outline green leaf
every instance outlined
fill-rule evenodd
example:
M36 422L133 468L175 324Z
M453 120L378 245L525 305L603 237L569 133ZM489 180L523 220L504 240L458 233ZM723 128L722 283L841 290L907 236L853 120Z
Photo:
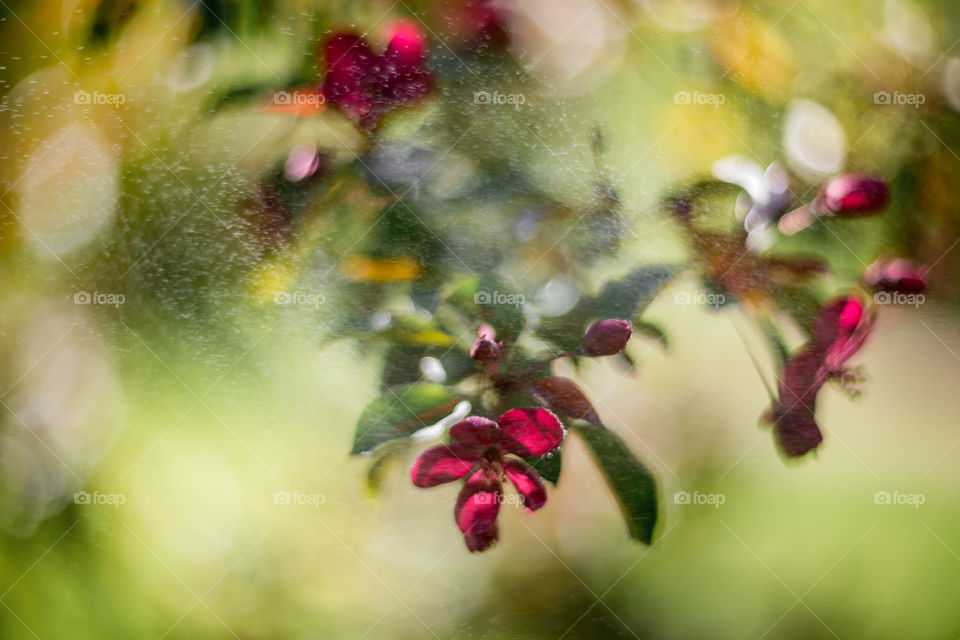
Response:
M491 276L484 276L468 280L459 286L445 300L474 320L482 320L492 325L497 334L497 338L507 343L513 342L523 330L525 323L522 306L523 295L513 287Z
M535 469L543 479L556 486L560 475L562 463L561 452L557 450L540 457L525 458L525 462Z
M419 383L397 388L394 392L388 393L375 400L364 409L358 421L351 453L355 455L368 452L382 443L398 438L409 436L420 429L431 425L450 414L456 406L465 397L442 385L430 383Z
M597 312L600 318L615 318L631 320L646 307L666 284L678 271L677 266L662 265L646 265L631 272L619 280L609 282L602 290L597 299Z
M665 349L669 348L668 336L663 328L658 324L648 321L638 319L632 323L633 328L636 333L649 337L657 341Z
M432 356L438 358L446 373L446 378L443 383L449 385L455 385L467 377L476 373L476 362L470 359L467 354L457 349L443 349L400 344L390 344L386 354L381 379L384 389L418 382L424 377L420 367L421 358Z
M577 348L581 343L585 330L592 319L597 318L596 302L593 298L583 297L573 309L560 316L543 318L536 332L540 338L556 346L563 351L570 351Z
M582 438L619 504L631 536L647 544L651 543L657 518L658 502L656 480L649 470L631 453L625 444L617 435L605 428L585 423L579 423L573 426L573 430Z
M807 336L811 334L816 315L820 305L819 301L815 295L806 289L798 288L780 288L775 290L776 304L791 317L797 325Z
M378 448L374 454L367 468L366 483L368 492L373 496L377 495L389 470L396 461L404 456L409 449L411 441L407 439L397 439L389 442Z

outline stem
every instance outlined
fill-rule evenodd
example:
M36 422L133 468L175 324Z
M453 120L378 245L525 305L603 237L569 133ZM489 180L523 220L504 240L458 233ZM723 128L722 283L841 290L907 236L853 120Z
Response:
M731 318L731 323L738 338L744 346L750 359L770 398L772 403L776 405L778 400L772 386L768 380L764 372L761 368L761 364L753 351L746 342L739 328L735 325Z

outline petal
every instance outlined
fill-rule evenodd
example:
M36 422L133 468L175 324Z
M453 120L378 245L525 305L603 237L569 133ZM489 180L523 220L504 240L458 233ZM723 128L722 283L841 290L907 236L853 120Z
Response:
M490 447L496 443L498 427L494 421L478 416L470 416L451 427L450 432L451 437L462 445L478 447Z
M502 487L496 473L490 470L481 470L475 472L467 481L458 496L454 514L456 523L463 533L467 547L471 552L482 551L490 547L498 539L498 531L496 520L498 514Z
M781 411L777 417L774 429L778 444L786 455L790 457L801 457L818 446L823 438L816 422L812 407L798 404L791 410Z
M538 473L531 466L519 460L508 459L503 461L503 467L507 476L524 499L524 505L528 512L535 511L544 505L547 498L546 489Z
M402 64L417 66L421 64L425 56L425 48L426 38L424 32L415 22L408 20L400 20L391 27L392 34L385 55L394 58Z
M508 410L498 420L501 431L502 448L521 457L541 456L558 448L564 437L563 428L558 418L548 410L538 407L529 407Z
M324 94L329 102L338 106L350 116L359 118L369 113L373 107L373 100L366 81L376 63L376 57L361 37L351 34L338 34L328 40L325 47L327 71L323 86Z
M426 450L416 460L411 471L411 477L414 484L419 487L426 488L456 480L468 474L477 458L477 453L474 449L456 445L439 445Z
M856 295L834 300L824 305L818 313L811 342L811 349L823 354L825 368L831 372L838 372L845 362L853 356L862 346L871 332L874 316L866 311L864 304Z
M823 439L815 420L815 412L816 395L829 376L822 365L822 355L814 350L805 350L791 357L782 371L779 383L779 405L774 411L775 421L774 431L779 445L788 457L798 457L817 447Z
M832 300L823 305L817 313L812 338L812 343L821 349L828 349L837 341L849 337L854 333L867 321L864 304L857 296L848 296Z
M477 332L477 337L483 339L494 341L496 340L496 334L494 328L490 325L485 323L480 325Z

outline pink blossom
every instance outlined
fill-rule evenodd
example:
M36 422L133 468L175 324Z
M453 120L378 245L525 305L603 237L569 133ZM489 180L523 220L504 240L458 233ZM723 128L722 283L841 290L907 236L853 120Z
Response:
M521 496L528 513L538 509L547 501L546 489L538 473L520 458L539 457L558 449L564 437L562 425L554 413L539 407L510 409L496 421L477 416L470 416L454 425L450 431L453 443L433 447L422 453L413 465L411 476L415 486L426 488L467 477L455 505L455 520L470 551L482 551L490 547L499 537L496 521L503 492L503 477L509 479Z

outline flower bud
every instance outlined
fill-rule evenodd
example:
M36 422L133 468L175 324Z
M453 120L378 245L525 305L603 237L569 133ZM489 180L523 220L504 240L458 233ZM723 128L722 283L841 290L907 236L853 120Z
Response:
M863 277L866 284L878 291L888 291L904 293L918 293L923 291L927 285L926 269L923 265L907 259L900 259L888 260L879 258L865 270Z
M477 333L478 337L470 351L470 357L475 360L487 362L495 361L500 358L502 350L502 342L496 341L494 329L490 325L482 324Z
M629 321L617 319L606 319L595 322L587 331L581 343L580 352L588 356L600 356L613 355L622 351L625 347L632 334L632 327Z
M830 216L853 217L875 213L882 209L886 205L888 198L888 190L886 182L881 179L863 175L853 174L848 174L833 178L823 186L817 199L818 207L820 214Z

